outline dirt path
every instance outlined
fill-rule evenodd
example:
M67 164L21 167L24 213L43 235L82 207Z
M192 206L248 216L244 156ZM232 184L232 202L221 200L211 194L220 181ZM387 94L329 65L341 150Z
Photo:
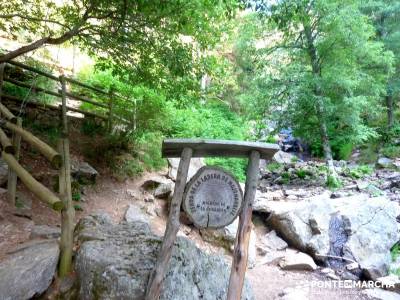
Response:
M81 202L76 202L82 207L83 211L76 211L76 221L88 214L99 211L106 212L117 222L122 220L128 205L133 204L138 206L145 210L150 217L152 229L156 234L162 235L165 229L167 214L167 201L156 199L152 202L145 202L134 195L141 195L140 186L147 179L157 176L162 176L163 172L147 174L138 180L128 180L124 182L119 182L111 178L103 176L99 177L96 185L86 187ZM309 288L310 284L327 279L316 273L305 272L283 271L273 264L266 265L261 263L263 257L258 257L255 268L248 270L247 277L251 284L257 300L282 299L339 300L356 299L354 300L371 299L362 294L360 290L354 289L324 288ZM26 217L12 215L12 210L6 203L4 194L0 195L0 261L2 255L19 244L29 239L29 233L33 225L59 225L59 216L37 200L33 195L22 189L24 197L32 199L31 220ZM192 240L201 248L207 252L224 255L229 264L230 258L226 250L203 241L197 229L183 225L179 234L187 237ZM255 231L260 234L265 233L264 228L260 227Z

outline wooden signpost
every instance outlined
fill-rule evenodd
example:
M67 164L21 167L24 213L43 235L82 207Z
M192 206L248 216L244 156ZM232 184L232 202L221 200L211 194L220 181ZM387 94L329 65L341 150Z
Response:
M232 175L220 168L212 167L202 167L195 175L186 186L185 196L183 202L183 207L188 216L197 228L221 228L226 226L233 222L238 215L242 207L243 199L243 194L239 184Z
M227 297L228 300L239 300L241 296L245 273L247 266L248 250L251 228L252 207L258 183L259 165L260 159L270 159L279 149L279 145L254 142L250 142L219 140L189 139L168 139L163 141L162 157L181 157L178 169L174 194L171 202L168 222L160 252L154 269L149 279L145 300L154 300L159 299L162 282L165 276L171 255L174 242L180 225L179 220L180 208L183 201L183 207L196 226L203 228L216 228L223 227L229 224L239 215L239 224L236 239ZM243 202L241 188L233 176L219 168L211 167L201 168L186 186L188 171L191 157L206 157L208 156L243 157L249 158L246 177L245 192Z

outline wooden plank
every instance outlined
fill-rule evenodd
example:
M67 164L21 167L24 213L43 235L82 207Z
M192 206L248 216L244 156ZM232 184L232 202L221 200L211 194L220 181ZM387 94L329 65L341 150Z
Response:
M95 101L82 96L76 95L69 92L66 92L66 96L69 98L77 100L88 103L93 104L93 105L108 109L108 105L101 103Z
M2 129L0 129L0 141L2 148L2 150L6 152L7 153L11 154L15 154L15 150L13 145L12 144L10 140Z
M1 63L3 64L0 64L0 95L2 92L3 85L4 79L4 75L5 63ZM0 97L0 104L1 102L1 95Z
M33 147L46 157L51 163L54 168L59 169L61 165L61 156L58 152L41 140L35 136L33 134L18 126L9 122L5 122L5 127L14 132L17 133L27 142Z
M30 84L25 83L8 77L3 79L6 81L15 85L29 89L31 89L37 92L42 92L46 94L58 97L61 97L61 94L53 91L47 90L47 89L35 86L33 86Z
M105 91L87 84L81 82L75 79L69 77L65 77L65 80L73 84L75 84L87 89L93 90L94 91L105 95L109 95L109 93Z
M276 152L280 149L278 145L274 144L255 142L250 142L226 140L191 139L167 139L163 141L162 148L162 153L163 157L180 157L182 150L187 147L193 149L193 157L207 157L214 156L237 157L248 157L253 150L259 151L261 159L271 159Z
M10 168L9 167L8 176L7 187L8 195L10 202L14 205L15 205L16 197L16 191L18 178L16 173ZM12 141L12 145L14 146L15 151L14 156L17 162L18 160L19 162L20 150L21 136L17 133L13 133ZM17 120L17 126L22 127L22 118L18 117Z
M48 205L56 211L60 211L64 206L62 201L47 188L36 180L33 176L22 167L16 160L13 155L3 152L2 153L2 157L9 167L13 170L29 190L35 194L40 200Z
M188 171L192 154L192 149L188 148L184 148L181 154L181 158L178 169L174 193L171 203L167 225L164 237L154 270L150 276L146 291L145 300L155 300L159 299L162 283L166 273L169 261L171 257L172 249L180 224L179 220L180 210L187 178Z
M8 61L7 63L21 68L27 70L41 75L49 78L53 80L58 81L58 77L51 74L38 69L30 66L28 66L22 63L15 61Z
M41 101L30 99L32 100L24 100L20 98L14 96L2 94L0 94L1 98L16 102L24 102L34 107L42 107L46 109L59 110L61 110L61 106L52 105L44 103L39 102ZM72 111L84 114L84 115L102 119L103 120L107 120L109 119L105 116L100 115L95 113L83 110L68 106L66 106L66 107L68 111ZM70 117L72 116L67 116Z
M1 115L5 117L8 120L13 123L16 123L17 121L17 119L13 113L9 111L7 107L5 107L1 102L0 104L0 111Z
M227 300L240 300L244 281L245 273L247 268L248 254L248 249L251 231L252 221L251 222L252 214L252 207L257 189L259 172L260 153L257 151L252 151L249 158L245 188L244 203L242 211L239 217L239 224L236 237L229 283Z

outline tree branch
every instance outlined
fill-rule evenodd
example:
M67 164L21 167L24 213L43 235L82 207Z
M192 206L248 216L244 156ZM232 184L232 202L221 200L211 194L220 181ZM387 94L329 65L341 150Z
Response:
M0 18L6 19L19 18L24 19L29 21L38 22L50 23L58 25L64 28L70 29L71 28L62 23L55 20L45 19L38 18L27 16L26 16L19 14L9 14L5 15L0 15Z

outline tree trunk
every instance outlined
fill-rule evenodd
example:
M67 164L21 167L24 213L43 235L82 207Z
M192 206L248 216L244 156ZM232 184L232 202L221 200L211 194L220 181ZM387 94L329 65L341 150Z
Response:
M394 119L394 109L393 96L390 94L389 93L386 97L387 115L387 124L389 129L391 129L393 127Z
M332 151L331 149L327 127L326 120L324 105L322 97L323 95L321 88L317 81L314 88L314 94L317 99L316 104L316 111L318 116L321 141L323 146L324 156L328 170L327 175L327 184L334 187L339 185L340 182L333 163ZM318 79L321 78L321 69L317 52L317 50L314 44L314 40L311 27L307 24L304 24L304 31L307 43L307 52L309 56L311 64L314 77Z

